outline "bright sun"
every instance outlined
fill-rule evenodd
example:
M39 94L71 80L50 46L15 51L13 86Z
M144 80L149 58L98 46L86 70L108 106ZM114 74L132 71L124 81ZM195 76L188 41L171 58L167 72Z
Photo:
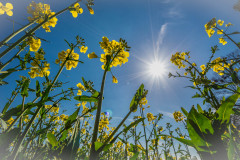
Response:
M158 60L154 60L153 62L148 65L148 70L151 75L155 78L159 78L165 75L167 71L166 66L166 64L165 63Z

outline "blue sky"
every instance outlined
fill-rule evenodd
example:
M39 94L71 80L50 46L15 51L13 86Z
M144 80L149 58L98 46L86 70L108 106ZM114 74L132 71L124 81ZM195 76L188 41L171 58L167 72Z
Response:
M70 12L66 12L58 17L58 21L56 27L51 29L52 32L46 33L43 29L39 29L36 33L36 35L50 42L41 42L46 54L45 58L50 62L51 71L50 78L53 78L59 67L54 62L59 52L68 48L63 39L73 42L76 35L84 38L89 49L86 54L80 53L80 60L84 61L84 64L79 64L77 68L70 71L65 70L59 79L65 82L70 82L64 87L76 86L77 82L81 82L81 77L93 81L97 90L100 90L100 86L103 72L99 59L88 60L87 53L95 52L99 57L103 52L98 44L104 35L111 40L125 39L131 47L129 62L120 67L111 69L113 73L117 78L119 83L114 85L110 74L107 75L106 86L104 94L103 111L112 110L113 122L119 121L128 111L130 102L137 88L138 88L142 82L149 91L147 98L151 107L147 112L151 112L155 114L162 113L165 115L165 122L173 122L171 115L174 111L184 107L188 109L194 104L201 104L201 100L191 99L191 96L196 92L191 89L183 87L193 84L183 79L168 79L168 72L157 82L151 76L146 73L149 64L157 57L166 63L166 70L174 73L177 69L169 61L172 54L178 51L191 51L192 60L199 64L206 63L210 54L210 47L219 44L220 49L219 56L225 55L236 48L229 42L224 48L218 43L217 35L209 39L204 29L204 24L214 17L234 24L230 31L235 31L239 30L240 22L239 20L240 12L234 11L233 6L238 0L203 0L199 1L183 0L123 0L119 1L115 0L104 0L100 1L96 1L93 7L95 14L91 16L86 7L81 4L85 12L77 18L73 18ZM14 29L21 27L16 23L27 24L27 17L26 6L32 1L24 0L10 0L2 3L9 2L13 3L14 9L14 14L12 18L5 15L0 16L1 25L0 30L0 38L1 40L13 31L13 25L10 20L15 20ZM16 83L14 79L20 75L27 75L25 71L11 75L7 80L10 85L1 86L0 91L1 101L5 103ZM44 3L50 4L52 11L57 12L74 1L52 0L45 0ZM63 109L67 109L69 113L74 111L76 101L70 102L65 102L61 105ZM8 55L3 58L3 62L12 56ZM234 39L239 40L238 36L233 36ZM32 82L34 85L35 78ZM11 54L15 54L14 50Z

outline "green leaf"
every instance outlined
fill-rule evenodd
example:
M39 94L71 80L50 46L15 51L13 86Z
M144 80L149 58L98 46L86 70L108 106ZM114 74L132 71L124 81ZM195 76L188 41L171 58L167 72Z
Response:
M197 93L193 96L191 97L193 98L200 98L201 96L201 95Z
M30 83L30 79L26 79L23 84L21 91L21 95L27 97L28 97L28 88Z
M134 153L133 157L130 158L130 160L136 160L138 158L139 152L135 152L137 153Z
M192 144L194 144L194 145L198 151L205 151L204 149L200 148L200 146L204 146L208 145L198 134L192 126L189 121L188 119L187 122L187 127L189 135L189 136L191 139Z
M240 34L240 32L236 31L237 32L233 32L229 34L226 35L229 35Z
M97 98L99 96L99 92L97 91L95 91L92 95L91 97L93 97Z
M181 108L182 111L186 117L188 116L188 112L182 107Z
M197 105L198 111L199 113L203 113L203 111L200 105L198 103Z
M5 121L0 118L0 125L2 129L3 127L3 130L6 130L7 129L7 125Z
M208 134L207 129L212 135L214 131L212 127L211 121L206 117L202 114L197 112L197 111L193 106L191 110L189 113L188 118L187 116L188 120L191 119L198 127L201 132L204 133Z
M40 85L38 80L36 80L36 95L37 97L41 97L42 96L40 88Z
M92 97L83 95L81 96L75 96L74 99L80 101L94 102L97 102L99 100L95 97Z
M141 85L137 91L136 92L130 104L130 110L134 112L136 112L139 101L143 98L144 94L143 90L144 92L144 86L142 83Z
M217 111L217 114L219 115L218 119L222 122L221 123L227 122L228 123L230 119L230 115L234 113L232 109L236 103L236 102L238 99L240 95L240 94L235 94L231 96L226 99L221 105ZM238 89L239 91L239 88Z
M66 129L70 128L72 123L75 121L76 121L76 119L78 115L80 108L76 108L78 109L71 115L70 115L66 121L65 126Z
M95 144L95 151L97 151L103 144L103 143L96 141Z
M66 131L63 131L61 138L59 139L59 143L60 142L64 141L67 137L68 133L68 130L64 130Z
M58 143L56 137L54 136L55 135L50 132L48 132L47 137L50 144L54 147L58 145Z
M107 151L111 148L109 147L112 147L113 143L109 143L111 144L107 144L103 149L103 151Z
M124 127L123 132L125 132L125 133L131 128L135 126L139 123L143 121L145 118L141 118L135 121L125 128Z
M10 117L15 116L19 116L22 112L22 105L18 105L17 107L9 109L7 112L6 111L4 115L3 113L2 119L5 121L7 121ZM39 104L37 103L30 103L32 102L28 103L24 105L24 109L29 109L29 110L35 106Z
M14 72L17 67L13 68L9 69L8 68L7 73L4 73L0 74L0 79L2 80L8 76L12 73Z

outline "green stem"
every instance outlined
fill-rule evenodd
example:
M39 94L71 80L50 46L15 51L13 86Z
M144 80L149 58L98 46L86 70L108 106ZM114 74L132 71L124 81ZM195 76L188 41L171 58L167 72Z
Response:
M22 129L23 125L22 127L23 121L23 116L20 117L19 125L21 130L22 130ZM26 96L23 96L22 103L22 112L24 112L24 105Z
M142 123L143 123L144 134L145 142L146 152L146 156L147 158L146 159L148 160L148 142L146 132L145 122L143 119ZM141 107L140 112L143 118L145 118L143 113L143 109Z
M222 32L224 35L225 36L231 41L240 49L240 46L228 35L224 32ZM214 27L217 29L221 31L218 27Z
M35 113L31 119L29 123L24 131L20 136L14 149L12 153L12 154L9 159L11 159L16 160L19 150L20 152L20 147L26 135L30 129L31 126L37 115L42 107L43 106L39 107L38 107Z
M112 133L107 139L104 143L103 147L104 146L108 144L106 143L109 143L112 138L123 124L132 112L131 109L128 113L116 128Z
M19 119L20 118L24 115L23 114L28 110L26 109L15 119L7 129L5 132L6 132L10 131L13 126ZM31 102L34 103L35 103L39 97L37 97Z
M2 69L3 69L11 62L25 49L23 48L19 50L13 57L0 67L0 71L2 71Z
M103 96L105 82L107 70L104 70L103 78L102 79L101 90L99 94L98 105L95 121L94 127L92 140L91 145L90 156L90 160L96 160L96 159L98 156L95 150L95 142L97 141L98 133L100 119L101 111Z
M37 21L35 20L32 22L31 22L19 29L15 32L11 34L2 41L0 43L0 48L4 45L14 37L19 34L19 33L23 31L32 25Z

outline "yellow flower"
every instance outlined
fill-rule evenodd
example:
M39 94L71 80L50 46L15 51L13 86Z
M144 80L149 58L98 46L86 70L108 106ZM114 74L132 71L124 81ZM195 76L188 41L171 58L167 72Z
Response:
M94 10L90 7L88 7L88 9L91 15L92 14L93 15L94 14Z
M80 90L79 89L77 95L81 96L82 95L82 91Z
M28 17L28 20L31 22L35 20L37 21L35 22L39 24L42 23L47 17L48 19L48 21L43 24L42 27L47 32L51 32L50 28L48 27L55 27L56 24L58 20L56 17L53 17L55 14L55 12L52 12L50 9L50 5L46 4L32 2L27 8L27 12L32 15L32 17ZM52 18L50 20L50 17L52 17Z
M55 63L62 65L63 63L64 62L65 62L68 57L69 59L69 61L68 59L66 63L65 66L66 64L66 69L69 70L71 70L72 67L75 68L77 67L79 56L77 53L74 53L74 50L67 49L66 51L62 51L58 53L58 58L59 59L55 60Z
M94 53L96 52L91 52L93 53L88 54L88 58L90 59L97 58L99 57Z
M112 76L113 80L112 82L114 83L118 83L118 81L116 77L114 76Z
M87 46L81 46L80 52L83 53L87 53L85 52L89 49L88 48ZM94 53L94 52L93 51L93 53Z
M192 66L196 66L196 64L194 63L192 63Z
M116 77L114 76L112 76L112 80L113 78L112 82L114 83L118 83L118 81Z
M146 105L148 102L146 98L147 97L143 97L139 102L140 107L142 107L142 105Z
M8 126L12 124L14 121L14 120L11 116L11 118L6 121L6 122Z
M77 14L82 14L83 13L83 9L81 8L79 3L76 3L72 9L74 9L69 12L71 12L73 17L75 18L79 15Z
M29 37L28 40L28 42L26 43L28 43L30 47L30 51L34 51L34 52L38 51L39 47L40 49L41 44L41 40L39 39L34 39L33 37Z
M230 22L224 26L228 27L230 26L234 24L231 24Z
M174 118L176 122L182 121L184 118L183 114L179 111L175 111L173 114Z
M12 8L13 10L13 5L10 3L6 3L5 7L0 1L0 15L4 14L6 11L6 13L8 16L12 16L13 15Z
M78 83L77 86L79 89L86 91L86 88L80 83Z
M223 25L224 21L222 20L218 20L217 22L221 27Z
M223 45L227 44L227 40L226 42L225 40L222 36L220 39L219 37L219 43L222 43Z
M147 117L149 122L150 122L156 119L155 115L154 117L152 113L147 113Z
M45 61L44 63L41 63L40 60L44 60L44 55L40 53L36 52L35 54L35 58L31 64L32 65L31 70L27 73L29 74L31 78L40 77L49 76L50 72L49 70L50 68L50 64Z
M128 62L129 52L125 51L127 45L122 42L118 42L114 40L113 39L110 43L107 37L103 37L102 40L102 42L100 42L100 46L106 54L101 54L101 56L100 61L104 63L102 66L102 68L104 71L108 60L108 56L111 63L109 65L110 68L114 66L115 67L119 65L126 64L124 63Z
M188 72L185 72L184 75L187 76Z
M215 30L211 29L210 29L206 31L209 37L210 38L215 32Z
M205 23L205 28L207 33L209 37L210 37L216 32L212 29L216 27L216 18L214 18L212 19L206 24Z
M173 54L170 60L171 62L177 66L178 66L179 70L181 67L184 68L186 67L186 65L182 62L187 61L185 56L188 56L189 58L189 52L185 52L179 53L181 52L175 52L177 53Z
M223 34L223 30L219 30L218 29L217 34Z
M202 74L206 73L205 72L205 70L206 68L204 64L200 66L201 70L202 70Z

